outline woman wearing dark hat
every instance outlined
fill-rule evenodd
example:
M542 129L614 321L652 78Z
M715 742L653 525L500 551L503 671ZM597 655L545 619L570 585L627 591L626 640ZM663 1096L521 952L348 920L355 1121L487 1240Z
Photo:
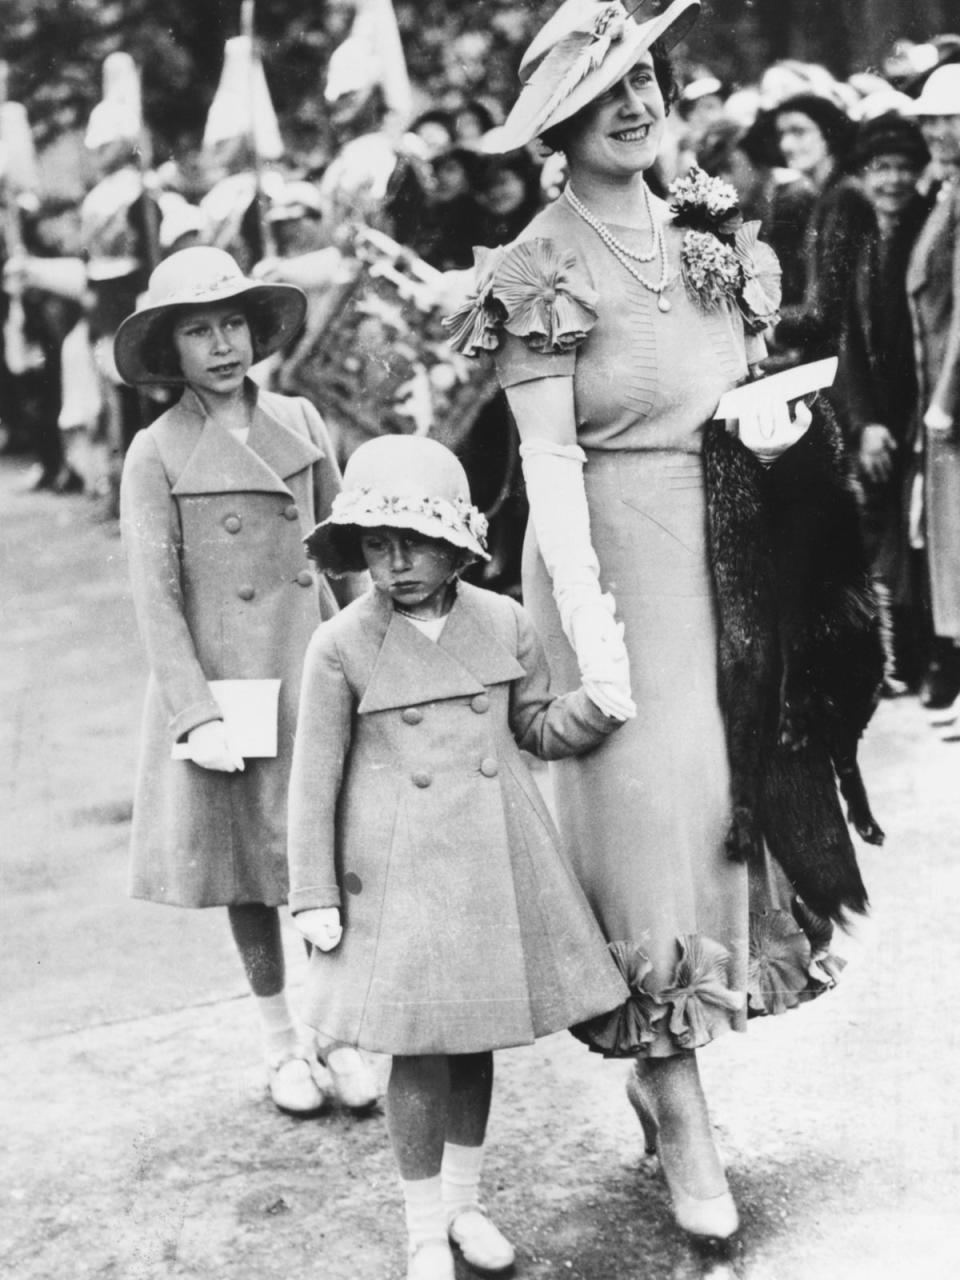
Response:
M674 217L644 181L660 150L674 80L665 53L697 16L697 0L674 0L659 16L636 22L619 3L567 0L534 39L521 65L522 92L504 127L503 148L520 147L538 137L566 154L571 179L563 194L508 249L480 255L475 295L448 323L456 346L465 351L492 350L517 423L530 512L524 559L524 599L546 644L554 677L567 690L582 683L599 706L627 723L590 756L556 769L555 789L559 821L575 852L575 869L633 992L615 1019L597 1019L579 1033L597 1051L634 1060L627 1091L667 1181L678 1226L695 1237L727 1238L737 1230L738 1214L715 1146L696 1051L729 1029L745 1029L748 993L753 1012L781 1012L824 988L786 882L760 848L752 872L726 852L732 814L729 761L718 697L717 622L709 564L702 445L722 393L741 381L764 352L756 334L771 323L778 301L776 263L748 230L736 241L747 265L741 275L731 258L735 251L711 231L736 209L736 193L702 174L674 186ZM768 984L771 953L779 977Z
M916 426L917 390L912 331L906 289L906 275L910 254L930 207L917 191L917 183L930 156L917 123L892 113L863 122L857 130L850 166L858 173L875 214L876 231L862 241L855 264L843 335L837 390L864 487L864 531L879 597L889 610L886 661L888 692L895 692L902 679L912 685L919 675L922 587L910 543L908 525L909 487L915 470L913 450Z
M871 234L874 222L872 211L858 183L845 170L855 127L844 110L829 99L813 93L801 93L782 101L774 110L774 126L784 163L810 180L817 195L805 232L805 286L803 302L795 307L785 307L776 335L779 345L797 348L803 361L836 355L851 284L853 265L864 236Z
M322 420L310 404L259 390L246 376L251 365L290 343L302 327L306 302L299 288L247 281L232 257L220 249L194 247L174 253L152 272L145 306L122 322L114 344L120 375L132 386L174 385L184 392L176 404L134 439L126 457L121 486L121 524L136 613L150 668L132 827L132 894L140 899L186 907L225 906L261 1019L271 1095L278 1108L297 1113L318 1111L332 1082L348 1106L370 1105L377 1095L369 1070L352 1048L325 1049L329 1074L297 1034L287 1005L278 908L287 898L286 802L302 662L311 633L338 608L328 585L309 571L301 539L331 510L341 479ZM225 698L232 688L244 702L267 693L277 699L260 717L276 726L276 742L243 746Z

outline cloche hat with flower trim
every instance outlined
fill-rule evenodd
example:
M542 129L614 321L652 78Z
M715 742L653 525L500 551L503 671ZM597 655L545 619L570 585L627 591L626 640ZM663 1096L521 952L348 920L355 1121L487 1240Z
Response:
M233 257L222 249L205 246L193 246L173 253L156 267L150 277L142 306L121 324L114 340L114 357L120 376L130 385L182 383L182 378L151 366L148 347L160 326L174 309L209 306L241 298L255 309L257 324L251 326L255 362L259 362L288 344L301 330L306 314L307 300L302 290L291 285L256 282L245 277Z
M507 152L524 146L553 126L567 120L619 81L656 42L667 50L684 37L699 15L700 0L672 0L660 14L638 22L638 12L651 9L650 0L566 0L533 39L522 60L518 75L524 87L497 137L496 148Z
M449 448L430 438L388 434L363 443L351 456L344 471L342 492L335 498L330 516L318 525L304 541L311 557L332 577L366 568L359 544L360 531L376 528L407 530L448 543L464 551L470 559L490 559L486 549L487 520L471 502L466 471Z

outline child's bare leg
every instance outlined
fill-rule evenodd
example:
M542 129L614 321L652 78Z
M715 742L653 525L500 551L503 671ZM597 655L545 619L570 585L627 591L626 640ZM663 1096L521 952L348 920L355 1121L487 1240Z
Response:
M242 904L227 907L230 925L258 1011L270 1078L269 1085L272 1098L280 1109L297 1113L315 1112L324 1105L325 1098L309 1062L304 1058L297 1029L292 1018L285 993L285 967L278 909L260 904Z
M481 1209L479 1190L493 1082L493 1054L486 1053L450 1056L450 1095L441 1173L442 1195L449 1233L471 1265L482 1270L495 1271L512 1266L515 1250Z
M453 1264L449 1249L440 1175L450 1096L450 1073L448 1057L441 1055L394 1056L386 1096L386 1114L388 1133L401 1178L409 1243L410 1266L407 1274L453 1278Z

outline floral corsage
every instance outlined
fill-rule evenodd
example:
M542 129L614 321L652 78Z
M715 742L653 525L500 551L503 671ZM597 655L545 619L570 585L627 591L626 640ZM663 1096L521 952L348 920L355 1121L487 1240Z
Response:
M475 249L475 288L462 307L443 321L451 348L471 357L498 348L502 330L517 336L535 351L556 354L576 349L597 320L596 292L579 276L575 254L558 249L550 239L536 238L503 249Z
M775 252L759 239L760 221L744 222L733 186L693 166L686 177L674 181L668 190L675 226L684 230L681 258L682 276L688 293L705 311L715 310L727 300L736 302L749 332L758 334L777 321L781 296L781 270Z

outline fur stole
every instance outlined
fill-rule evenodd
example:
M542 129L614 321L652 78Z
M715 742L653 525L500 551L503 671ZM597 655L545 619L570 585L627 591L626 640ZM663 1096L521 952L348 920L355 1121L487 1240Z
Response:
M737 860L760 860L764 842L807 907L817 915L843 922L846 911L865 911L867 896L837 792L837 782L847 803L849 819L863 839L879 845L884 835L873 818L857 762L858 742L878 702L883 670L879 615L861 537L856 488L846 460L839 426L822 396L812 404L812 426L767 469L718 422L708 424L704 444L710 554L719 618L719 693L726 729L732 779L733 815L727 841L728 855Z

